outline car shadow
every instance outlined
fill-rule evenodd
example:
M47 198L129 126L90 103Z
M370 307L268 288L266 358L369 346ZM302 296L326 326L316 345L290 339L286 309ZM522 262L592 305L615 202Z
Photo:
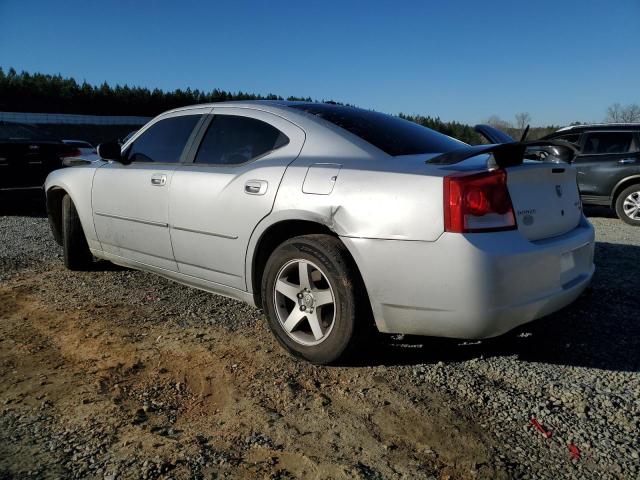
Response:
M421 337L405 337L400 339L388 336L376 347L376 351L369 350L358 356L350 365L405 365L444 362L457 362L483 357L515 356L522 361L594 368L605 370L635 372L640 370L640 302L638 298L638 277L640 262L640 246L617 244L599 242L596 246L596 272L591 285L573 304L558 312L518 328L502 336L482 341L467 341Z
M118 265L107 260L99 259L94 258L94 260L91 264L87 270L92 272L127 271L132 270L128 268Z
M44 191L39 190L35 191L4 191L0 192L0 216L16 216L43 217L47 217L46 206L46 201Z
M616 214L614 209L604 206L584 206L583 210L585 215L589 218L595 217L604 218L612 218L616 219L618 218Z

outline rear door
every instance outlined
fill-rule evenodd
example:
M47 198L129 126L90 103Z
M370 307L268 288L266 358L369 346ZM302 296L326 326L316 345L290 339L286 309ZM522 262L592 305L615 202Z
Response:
M581 153L575 158L575 163L578 173L578 181L581 194L585 198L585 202L602 203L607 204L613 188L620 180L629 175L628 170L636 168L640 165L640 155L638 141L635 131L591 131L583 134L581 144Z
M174 173L191 139L195 134L204 114L212 109L208 107L204 109L194 109L173 113L155 120L127 145L123 155L132 162L127 166L115 161L97 169L93 182L92 203L95 227L103 251L151 266L176 271L177 267L172 250L169 229L169 191Z
M256 225L271 211L280 182L288 165L297 158L304 142L304 133L300 128L281 117L274 114L255 109L231 107L215 107L209 123L201 129L201 141L190 154L191 162L179 167L173 175L169 210L173 250L180 272L209 281L241 289L246 289L244 269L248 241Z

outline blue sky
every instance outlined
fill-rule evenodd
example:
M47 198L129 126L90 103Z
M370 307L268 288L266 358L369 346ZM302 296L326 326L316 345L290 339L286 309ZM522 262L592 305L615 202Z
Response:
M417 113L470 123L479 122L494 114L511 121L517 112L529 111L534 125L602 120L610 103L640 103L640 0L583 1L397 1L278 1L125 1L117 2L0 0L0 67L60 74L93 83L116 83L170 89L187 87L303 96L347 102L389 113Z

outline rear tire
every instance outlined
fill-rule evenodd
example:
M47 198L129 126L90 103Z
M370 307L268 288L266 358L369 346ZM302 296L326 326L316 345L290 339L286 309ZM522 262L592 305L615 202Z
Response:
M68 194L64 196L62 203L62 232L63 260L66 267L71 270L85 270L89 268L92 263L93 258L88 246L86 238L75 206Z
M622 191L617 197L615 207L616 212L619 218L626 223L635 226L640 226L640 184L634 184Z
M361 282L355 266L345 246L335 236L315 234L296 237L286 241L274 250L267 262L262 280L262 297L270 328L282 346L292 354L316 364L329 364L349 354L360 339L365 318L357 318Z

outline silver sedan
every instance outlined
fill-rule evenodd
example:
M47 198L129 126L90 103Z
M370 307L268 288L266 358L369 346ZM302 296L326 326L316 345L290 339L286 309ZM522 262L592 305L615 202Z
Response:
M208 104L172 110L153 119L124 144L101 144L98 150L103 161L55 171L46 179L47 205L54 237L64 248L64 262L70 269L89 269L94 257L155 273L184 284L239 299L264 309L276 338L289 352L317 363L329 363L350 352L369 331L476 339L495 336L568 305L586 288L593 274L594 230L582 214L574 167L569 164L523 160L521 144L472 147L426 128L389 115L331 104L275 101Z

